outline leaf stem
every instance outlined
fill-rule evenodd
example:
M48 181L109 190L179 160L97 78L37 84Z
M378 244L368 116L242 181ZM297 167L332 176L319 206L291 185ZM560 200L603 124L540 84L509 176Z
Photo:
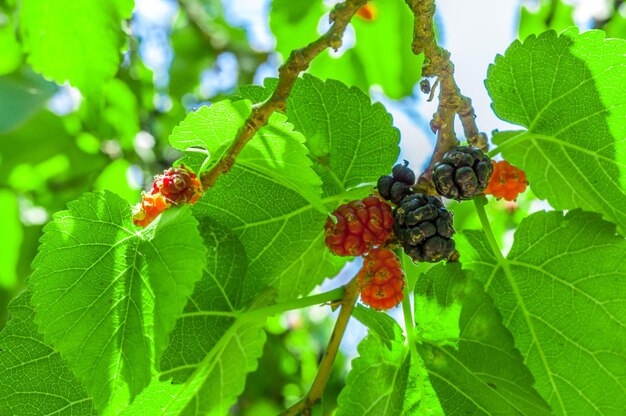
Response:
M424 52L425 58L421 73L425 77L436 77L439 84L439 104L431 122L431 129L437 133L437 142L430 163L418 180L417 188L422 192L436 194L432 182L432 171L436 163L440 161L445 153L453 147L459 144L454 128L455 115L459 115L467 141L472 145L484 150L488 149L487 136L478 130L475 120L475 113L470 98L462 95L454 77L454 65L450 59L450 52L438 45L435 36L434 19L435 7L435 0L405 0L415 16L412 49L416 56Z
M301 400L283 412L281 416L294 416L300 413L304 415L309 415L314 404L320 400L329 377L342 339L346 328L355 306L359 293L355 276L345 287L345 293L341 303L341 309L322 360L321 360L318 372L306 396Z
M212 187L220 176L230 171L240 153L249 141L253 138L257 131L268 123L269 118L274 111L285 112L288 97L299 74L308 68L310 62L324 50L330 47L336 50L342 45L343 34L353 15L365 4L368 0L346 0L345 2L337 4L331 12L329 16L332 25L328 31L319 38L303 48L292 51L288 59L278 70L279 74L278 83L271 97L259 105L254 106L250 115L238 133L233 142L216 165L201 175L202 184L204 189Z
M407 284L404 289L404 295L402 305L405 326L405 330L407 335L407 341L412 361L418 370L419 370L420 360L416 345L417 341L415 330L415 323L413 313L414 310L411 306L410 298L409 295L414 291L414 283L412 288ZM421 372L418 371L418 376L420 380L419 393L420 391L420 402L424 395L424 384ZM399 256L402 260L403 269L406 270L404 256Z
M280 303L257 309L245 312L240 317L240 319L249 320L255 320L279 314L291 310L304 308L316 305L320 305L325 303L338 301L344 297L345 293L345 287L340 287L333 290L315 295L301 298L282 303Z

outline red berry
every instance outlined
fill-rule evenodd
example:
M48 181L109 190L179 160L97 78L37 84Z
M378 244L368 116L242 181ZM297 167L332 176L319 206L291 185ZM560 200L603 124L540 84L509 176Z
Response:
M488 194L493 194L497 199L503 198L508 201L513 201L517 198L518 194L524 192L528 184L525 173L524 171L510 164L510 163L506 161L492 162L494 169L489 184L483 193Z
M135 225L145 228L147 226L159 215L167 209L169 205L164 196L158 193L156 194L149 194L143 193L141 203L136 206L132 218Z
M152 195L160 193L172 204L177 205L187 203L192 204L196 202L202 194L202 189L201 182L194 173L183 165L182 166L169 168L163 174L156 177L153 184Z
M386 249L378 248L373 250L365 256L363 265L357 276L357 285L361 293L361 298L364 303L378 310L386 310L397 306L403 299L403 292L405 285L404 273L401 267L400 261L394 252Z
M372 248L385 242L391 234L393 221L390 205L372 196L361 200L356 200L340 206L332 214L336 220L329 216L325 225L325 243L332 252L341 256L356 256L364 254Z

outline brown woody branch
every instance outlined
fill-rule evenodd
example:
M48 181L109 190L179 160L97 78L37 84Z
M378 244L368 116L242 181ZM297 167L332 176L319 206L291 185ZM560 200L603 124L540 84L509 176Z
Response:
M431 122L432 131L437 133L437 143L430 162L426 170L420 176L417 186L422 192L435 193L431 178L434 165L439 162L445 153L453 147L459 144L454 127L455 115L460 116L465 136L469 143L484 150L487 150L487 138L485 134L480 132L475 122L475 113L469 98L462 95L454 77L454 66L450 59L450 52L438 45L435 38L434 24L435 0L406 0L415 17L412 47L414 54L424 53L425 57L422 73L423 77L436 77L439 84L439 106Z
M250 115L238 133L234 141L219 162L209 170L201 175L202 184L204 189L212 187L220 176L230 171L240 153L260 128L266 125L273 111L285 112L287 99L299 74L308 68L312 60L327 48L338 49L342 44L343 32L353 16L368 0L347 0L343 3L337 4L330 14L330 20L332 24L328 31L318 39L303 48L292 51L288 59L279 69L279 77L278 84L271 97L263 103L254 106Z

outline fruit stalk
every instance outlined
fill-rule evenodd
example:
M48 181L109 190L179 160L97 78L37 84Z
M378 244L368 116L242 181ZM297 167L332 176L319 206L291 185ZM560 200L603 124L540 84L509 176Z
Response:
M345 293L341 303L341 309L336 322L328 344L319 366L318 372L306 396L295 404L283 412L280 416L294 416L299 414L310 415L312 406L319 401L323 395L324 389L330 375L338 350L346 328L355 306L359 293L356 276L345 287Z

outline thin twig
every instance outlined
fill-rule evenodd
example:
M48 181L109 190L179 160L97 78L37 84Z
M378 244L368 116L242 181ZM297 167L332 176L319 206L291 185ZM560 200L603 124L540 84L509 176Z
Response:
M343 3L337 4L330 14L331 27L326 33L316 40L303 48L292 51L288 59L279 69L279 77L278 84L271 97L266 101L254 107L234 141L217 164L201 176L203 187L206 189L214 185L219 176L228 172L234 164L239 154L259 129L266 125L271 115L274 111L284 112L286 108L286 101L299 74L308 68L311 61L324 50L330 47L336 50L342 45L343 34L353 15L365 4L368 0L347 0Z
M346 328L355 306L359 293L355 276L345 287L345 295L341 302L341 309L322 360L321 360L318 372L308 393L304 398L283 412L280 416L310 415L312 406L321 399L326 384L328 380L342 339Z
M454 66L450 59L450 52L438 45L435 38L434 22L435 0L406 0L415 17L412 47L414 54L424 53L425 57L422 73L423 77L436 77L439 82L439 106L431 122L432 131L437 133L437 143L428 167L420 177L417 186L421 192L434 193L434 188L431 177L434 165L441 160L442 156L453 147L459 144L454 128L455 117L458 113L461 120L465 136L469 143L484 150L487 150L487 138L485 134L480 132L475 122L475 114L469 98L462 95L454 77Z

